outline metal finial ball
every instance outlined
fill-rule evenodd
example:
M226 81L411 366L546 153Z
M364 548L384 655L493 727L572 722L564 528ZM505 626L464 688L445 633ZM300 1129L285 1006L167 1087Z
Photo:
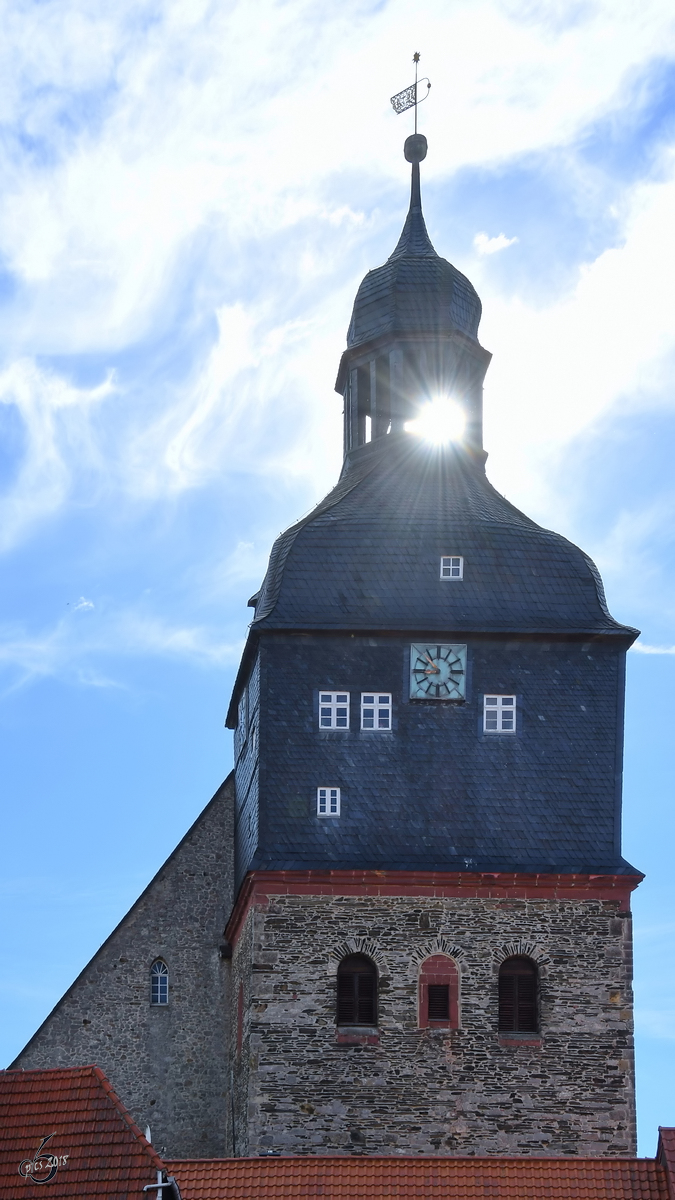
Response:
M424 160L427 154L428 145L426 137L422 134L417 133L409 136L404 143L404 155L406 160L410 163L419 163Z

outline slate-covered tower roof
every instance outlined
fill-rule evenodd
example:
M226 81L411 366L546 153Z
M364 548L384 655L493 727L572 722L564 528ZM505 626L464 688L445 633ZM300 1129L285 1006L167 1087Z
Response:
M404 432L375 440L347 454L339 483L309 515L277 538L263 584L255 599L253 630L456 630L494 634L542 634L634 636L635 631L618 623L609 613L599 572L589 557L561 535L542 528L506 500L487 480L483 460L460 446L435 449ZM442 587L438 578L440 557L454 548L471 566L458 588Z
M449 334L457 330L476 341L482 311L480 299L469 280L451 264L437 254L430 240L422 212L419 162L413 162L410 209L398 243L386 263L368 273L358 289L347 337L350 352L382 336L420 334Z
M419 169L427 141L418 134L405 145L412 168L411 204L399 242L386 264L368 273L358 290L335 389L344 396L344 464L338 484L314 510L277 539L261 589L250 603L256 608L227 723L236 729L239 879L250 869L364 869L630 873L619 840L624 655L637 633L610 616L598 569L581 549L521 513L488 482L482 439L482 383L491 356L477 340L482 305L470 282L433 249L422 214ZM411 672L420 646L431 662L435 647L456 647L466 662L461 694L445 700L415 694ZM452 442L434 444L417 435L420 419L440 406L453 406L464 427ZM518 716L503 737L491 737L484 710L488 696L511 696ZM391 726L377 733L363 724L359 709L370 689L391 697ZM341 729L321 725L321 694L348 695L351 713ZM342 805L339 821L317 820L317 787L338 786ZM455 582L443 574L443 563L453 556L463 567Z

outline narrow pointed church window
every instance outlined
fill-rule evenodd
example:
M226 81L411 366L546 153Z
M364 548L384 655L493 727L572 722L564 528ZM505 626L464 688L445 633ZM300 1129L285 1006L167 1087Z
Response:
M336 692L320 691L319 696L319 728L324 729L349 729L349 692Z
M153 964L151 968L151 1004L158 1006L168 1005L169 997L168 998L169 975L167 964L162 960L158 958Z
M364 1026L375 1026L377 1022L377 968L371 959L363 955L350 955L339 964L337 976L337 1026L351 1025Z
M387 731L391 729L392 694L374 693L362 693L361 698L361 730L382 730Z
M449 579L455 579L459 580L463 579L463 563L464 561L462 556L442 556L440 560L440 578L444 580Z
M499 1032L537 1032L539 1027L538 1010L538 974L536 964L527 956L515 956L505 960L500 966L498 986L499 992Z
M516 733L516 695L484 695L484 732L491 733Z

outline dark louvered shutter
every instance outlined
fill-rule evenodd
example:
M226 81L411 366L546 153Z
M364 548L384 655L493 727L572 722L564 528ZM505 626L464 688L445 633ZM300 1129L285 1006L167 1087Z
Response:
M448 984L428 984L428 1021L445 1021L449 1020L450 997Z
M358 1024L371 1025L376 1025L375 1011L376 983L374 972L359 972L356 976L358 998L357 1002L358 1016Z
M374 1026L377 1022L377 973L374 963L365 956L353 955L343 960L338 968L337 985L337 1025L363 1025Z
M523 956L519 956L505 960L500 967L499 976L499 1030L507 1032L538 1032L537 979L537 968L532 960Z
M353 973L345 971L338 975L337 1000L337 1024L344 1025L357 1023L355 977Z

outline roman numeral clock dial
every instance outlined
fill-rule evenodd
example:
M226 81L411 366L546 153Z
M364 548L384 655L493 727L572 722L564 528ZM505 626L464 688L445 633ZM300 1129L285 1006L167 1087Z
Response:
M410 699L464 701L466 690L466 667L467 649L466 645L435 644L425 645L415 644L411 645L410 671Z

